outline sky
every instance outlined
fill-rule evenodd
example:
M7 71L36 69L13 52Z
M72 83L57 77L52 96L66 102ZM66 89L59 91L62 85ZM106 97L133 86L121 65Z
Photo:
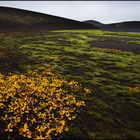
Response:
M140 1L0 1L0 6L12 7L34 11L40 12L53 15L67 18L81 21L88 20L96 20L103 23L110 23L126 21L140 21Z

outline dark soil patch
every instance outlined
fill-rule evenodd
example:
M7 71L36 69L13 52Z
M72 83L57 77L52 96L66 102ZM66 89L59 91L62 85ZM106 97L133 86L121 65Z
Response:
M91 46L99 48L105 48L118 49L124 51L128 51L138 54L140 54L140 45L132 44L125 43L121 42L116 42L113 40L107 40L105 41L100 42L98 41L93 41L91 44Z
M5 73L20 71L24 71L24 70L20 68L21 63L22 64L27 65L31 63L33 64L37 62L34 61L29 59L26 55L22 53L17 49L14 51L13 52L9 50L10 51L6 50L8 51L4 50L0 50L0 72L4 73L7 74Z

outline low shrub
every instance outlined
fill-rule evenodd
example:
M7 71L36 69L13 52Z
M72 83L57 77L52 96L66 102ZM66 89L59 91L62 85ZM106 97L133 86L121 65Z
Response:
M6 135L10 139L17 137L17 134L26 138L41 139L51 139L58 136L65 131L68 131L68 122L75 119L78 111L80 107L85 106L85 102L77 99L77 94L90 93L89 89L85 88L80 84L78 82L72 81L69 82L61 78L50 68L47 69L42 67L32 70L25 74L10 74L7 76L0 74L0 112L1 110L0 119L0 126L2 126L0 129L0 135L2 136Z

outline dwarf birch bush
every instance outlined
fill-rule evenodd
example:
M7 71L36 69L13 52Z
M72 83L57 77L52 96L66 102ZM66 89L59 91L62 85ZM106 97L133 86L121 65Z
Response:
M42 67L31 71L26 74L21 74L19 75L15 74L11 74L7 76L0 74L0 108L1 112L0 117L0 122L4 126L1 128L0 135L8 134L8 138L13 138L14 134L18 132L18 134L26 138L41 139L51 139L59 134L59 135L63 132L68 130L68 122L75 119L79 107L85 106L85 102L77 99L77 94L90 93L90 90L85 88L80 84L78 82L72 81L69 82L60 78L51 68L46 69Z

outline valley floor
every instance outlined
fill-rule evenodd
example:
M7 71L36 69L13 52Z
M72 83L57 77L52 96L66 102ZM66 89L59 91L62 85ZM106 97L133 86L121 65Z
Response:
M6 75L10 73L26 73L31 67L51 65L64 79L77 81L86 87L91 89L92 93L88 96L79 95L79 99L85 100L86 105L79 113L75 121L69 124L69 131L63 134L62 133L62 138L85 139L102 139L111 138L115 139L120 138L140 138L139 128L140 118L140 33L112 32L97 30L62 30L60 31L54 31L35 33L18 33L6 35L7 34L0 34L0 72Z

